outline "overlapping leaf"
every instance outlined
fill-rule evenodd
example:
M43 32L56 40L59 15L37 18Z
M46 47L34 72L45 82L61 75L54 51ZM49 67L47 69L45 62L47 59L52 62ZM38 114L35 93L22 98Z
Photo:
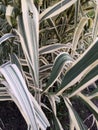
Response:
M19 16L18 19L18 29L20 33L20 34L18 32L19 37L20 36L21 42L23 49L25 55L29 65L31 72L33 79L34 77L34 82L35 86L39 87L39 83L38 80L39 82L38 65L38 42L39 38L38 33L39 33L38 28L39 28L38 21L39 21L38 16L38 12L33 2L32 1L32 0L27 1L21 0L22 10L22 16Z
M54 95L48 95L49 102L50 102L53 113L53 119L55 123L54 126L55 126L55 130L63 130L63 128L57 116L56 107L56 98L60 98L58 97L57 97Z
M98 62L96 62L95 65L96 66L92 68L91 67L89 71L85 76L80 82L75 89L74 88L70 95L69 97L75 96L76 94L80 92L86 88L91 84L97 80L98 78ZM97 67L96 65L97 63Z
M48 81L47 86L45 89L46 92L54 83L58 77L61 73L64 66L67 62L71 62L74 60L66 53L60 53L62 54L58 55L54 63L50 77Z
M98 50L98 40L96 40L87 50L74 64L69 71L65 74L64 79L63 79L60 87L58 91L57 92L58 95L65 91L65 90L73 85L78 82L81 78L86 72L87 68L89 68L92 63L95 62L98 58L98 53L97 48Z
M78 93L78 95L81 99L86 105L87 107L88 105L88 107L93 113L97 120L98 122L98 108L89 98L89 96L86 96L81 93Z
M77 129L75 130L87 130L87 129L83 123L79 116L73 107L69 99L65 97L63 97L65 103L68 109L70 117L70 121L72 121L74 126L72 127L75 128Z
M8 91L12 98L19 108L25 119L28 125L30 125L32 130L35 129L33 130L38 130L38 125L39 123L39 127L43 129L44 130L46 129L47 125L49 125L49 124L44 114L39 106L35 100L31 95L28 90L24 80L19 70L15 64L7 64L3 65L0 69L0 72L4 77L6 79L7 83L4 81L1 82L7 87ZM16 83L17 81L17 85Z

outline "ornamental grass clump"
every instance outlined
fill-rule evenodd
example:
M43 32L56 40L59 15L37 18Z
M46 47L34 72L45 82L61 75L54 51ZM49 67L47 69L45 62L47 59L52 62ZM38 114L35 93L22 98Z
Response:
M0 3L0 46L0 59L1 57L0 65L1 63L0 72L0 101L10 100L15 102L26 122L29 130L46 130L48 127L51 130L91 130L98 129L98 62L98 40L97 36L98 32L98 5L97 1L87 0L54 0L35 1L31 0L6 0L2 0ZM86 109L90 111L85 118ZM6 45L6 52L3 51ZM77 108L80 104L80 109ZM87 121L90 121L89 126Z

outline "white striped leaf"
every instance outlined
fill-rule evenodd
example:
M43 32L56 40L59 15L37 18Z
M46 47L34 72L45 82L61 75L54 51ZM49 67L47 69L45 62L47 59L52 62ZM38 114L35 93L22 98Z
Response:
M85 89L86 88L91 84L97 80L98 78L98 63L97 61L97 65L93 68L90 67L91 70L86 74L84 78L82 78L82 79L78 85L77 85L75 89L74 88L72 92L71 93L70 95L69 93L69 97L73 97L74 96L78 93Z
M0 39L0 45L5 41L9 39L10 38L14 38L16 36L11 33L6 33L8 34L4 34Z
M62 12L74 4L77 0L61 0L61 1L51 7L50 7L43 11L40 15L40 20L47 19L52 17Z
M78 44L78 42L82 32L83 32L84 27L88 20L88 18L86 17L82 17L82 18L79 23L75 30L72 43L72 49L75 51Z
M63 130L63 128L57 116L56 109L56 98L60 98L55 95L48 95L48 99L51 105L52 110L53 114L53 119L55 123L54 124L55 126L55 130Z
M4 77L7 81L9 85L9 89L11 90L11 96L14 95L12 96L16 98L15 102L17 103L18 101L18 107L20 108L22 109L20 109L24 117L28 124L29 125L31 125L31 128L37 130L38 130L37 121L33 105L31 102L30 95L29 97L28 92L24 79L23 80L22 76L20 72L16 66L17 65L11 64L13 65L9 64L7 65L3 65L0 69L0 71ZM27 108L26 109L26 104L29 107ZM34 124L31 122L32 120L34 123Z
M56 34L59 41L61 40L61 38L58 31L56 26L53 20L52 19L52 18L48 19L47 20L48 24L49 22L50 27L52 27L55 33Z
M98 120L98 108L89 98L89 96L86 96L81 93L76 94L78 95L83 102L84 103L85 103L87 107L88 105L88 107L92 112L96 118L97 122Z
M48 124L49 127L49 123L46 118L44 114L39 106L35 100L31 95L28 90L24 80L19 70L15 64L6 64L2 66L1 65L0 72L4 77L6 80L8 84L6 85L4 82L4 86L5 84L7 88L9 93L14 101L17 105L19 107L20 111L23 115L28 125L30 125L32 130L35 129L33 130L38 130L38 125L39 123L39 127L43 129L41 130L45 130ZM33 104L32 102L33 100Z
M46 91L54 84L61 73L63 68L67 62L71 61L72 63L73 61L73 59L66 53L62 53L58 55L55 60L52 70L51 74L45 89L44 91Z
M91 64L97 60L98 58L98 50L97 52L98 46L98 40L96 40L85 52L73 65L70 69L71 70L68 70L64 77L60 86L58 90L57 91L57 95L59 95L67 89L72 86L76 83L79 82L79 81L82 77L87 71L87 69L89 69Z
M92 36L93 34L93 39L95 40L97 36L98 32L98 21L97 23L98 19L98 1L96 1L95 13L95 17L94 22Z
M21 0L22 12L22 16L18 16L18 29L20 33L20 35L19 34L18 32L19 37L20 36L21 42L23 49L25 55L29 65L32 76L34 78L34 82L35 86L39 87L39 83L38 80L39 82L38 65L38 44L39 38L38 33L39 31L38 27L39 29L38 20L39 22L38 16L38 12L32 0L26 1L28 0Z
M76 127L76 130L87 130L87 129L83 123L80 117L73 107L69 99L65 97L63 97L65 104L67 107L69 112L70 118L70 119L73 123L75 129ZM73 126L72 127L73 129Z
M69 47L68 46L64 44L56 43L58 44L47 45L49 46L44 46L39 49L39 53L40 55L45 54L51 53L57 50L65 48L65 49Z
M53 64L50 64L46 65L42 65L44 66L40 67L39 72L42 73L45 71L50 70L51 70L51 69L53 66Z

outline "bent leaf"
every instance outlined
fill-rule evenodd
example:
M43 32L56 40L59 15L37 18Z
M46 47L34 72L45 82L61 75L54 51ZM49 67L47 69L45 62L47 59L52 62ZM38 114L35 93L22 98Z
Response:
M72 63L73 59L66 53L60 53L62 54L58 55L54 63L50 77L46 86L45 91L47 91L54 83L58 77L61 73L63 68L67 62L71 61Z
M5 41L9 39L10 38L12 38L16 36L11 33L8 33L4 35L0 38L0 45Z

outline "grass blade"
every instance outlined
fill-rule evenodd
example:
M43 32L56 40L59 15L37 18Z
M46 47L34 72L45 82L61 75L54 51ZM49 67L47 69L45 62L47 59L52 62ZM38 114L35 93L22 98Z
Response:
M65 97L63 97L65 103L68 109L70 117L70 119L73 123L75 128L77 129L75 130L87 130L83 123L82 122L82 121L77 113L72 106L72 105L69 99Z
M55 51L59 49L66 48L68 48L67 45L58 43L56 44L50 45L42 47L39 49L39 54L42 55L43 54L47 54Z
M98 108L91 100L90 101L88 97L83 95L82 93L78 93L78 95L81 99L86 105L87 107L88 105L88 108L92 111L95 116L98 122Z
M11 33L8 33L4 35L0 38L0 45L5 41L9 39L10 38L12 38L16 36Z
M39 28L38 23L39 19L38 18L38 13L36 8L34 4L31 0L27 1L21 0L22 10L22 18L20 15L18 18L19 25L18 26L19 31L24 39L22 40L24 40L23 44L24 44L23 46L25 47L23 51L24 51L25 54L26 52L26 57L28 61L30 68L31 72L32 70L34 74L33 75L35 86L37 86L38 88L39 84L39 78L38 69L39 71L38 64L38 42L39 40L38 31L39 33L38 28ZM33 16L32 18L32 14L33 12ZM31 73L32 75L32 72Z
M92 69L93 68L89 68L91 69L86 75L80 82L77 86L71 93L69 97L75 96L75 95L83 90L87 87L92 83L96 81L98 78L98 63L97 61L97 66L95 63L96 66Z
M59 2L53 6L48 8L40 14L40 20L47 19L52 17L62 12L68 8L76 2L78 0L63 0Z
M98 59L98 50L97 52L98 45L98 41L96 40L85 52L74 64L70 69L71 70L68 70L63 79L59 90L57 90L57 95L59 95L63 92L68 88L73 85L80 80L82 76L86 73L86 69L89 68L90 65Z
M24 117L28 124L28 125L30 124L32 129L38 130L38 126L37 125L35 113L33 105L30 104L32 104L31 101L30 97L29 97L27 88L25 83L20 72L17 67L13 64L14 65L7 64L9 65L3 65L0 70L0 71L3 75L7 81L9 85L10 88L7 89L11 89L12 93L11 97L12 95L16 98L15 102L18 102L18 107L21 108L20 110L22 113ZM28 108L25 107L28 106ZM34 123L31 122L33 121ZM16 83L17 81L17 85Z
M95 40L97 36L98 32L98 21L97 23L98 19L98 2L96 0L96 4L95 11L96 9L95 14L95 16L93 29L92 36L93 34L93 39Z
M55 130L63 130L62 126L57 116L56 111L56 96L54 95L48 95L48 99L51 105L53 113L53 117L55 124L54 123L55 127Z
M38 123L40 127L44 130L46 129L47 125L49 125L49 123L46 118L42 111L41 112L41 108L38 105L34 98L33 97L31 98L31 96L28 90L25 82L19 70L15 64L7 64L3 65L0 69L1 74L2 74L6 80L8 84L6 86L8 90L8 91L12 98L15 102L19 108L21 113L22 113L28 125L30 125L32 130L35 129L33 130L38 130ZM33 98L33 102L32 104L32 99ZM16 83L17 81L17 85Z
M79 23L76 29L75 30L72 43L72 49L75 51L78 44L78 41L82 32L84 27L88 20L88 18L86 17L82 17L82 18Z
M73 59L66 53L60 53L62 54L58 55L54 63L51 74L45 89L45 92L52 86L58 77L61 73L63 68L67 62L71 61L72 63Z

